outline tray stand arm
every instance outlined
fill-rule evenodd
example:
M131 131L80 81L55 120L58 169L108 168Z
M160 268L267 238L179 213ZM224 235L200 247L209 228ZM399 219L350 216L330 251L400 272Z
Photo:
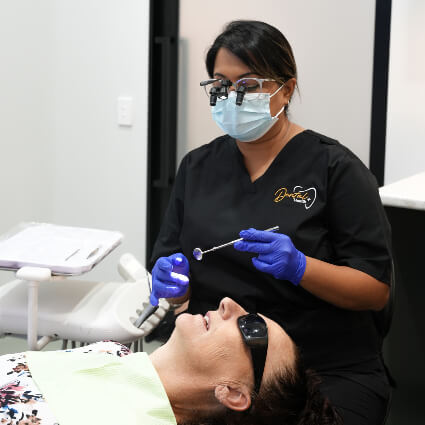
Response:
M51 278L51 270L47 268L33 267L25 266L16 271L16 275L18 279L26 281L28 285L28 299L27 322L27 342L29 350L38 351L42 349L46 345L54 338L50 336L44 336L38 340L38 291L40 282L50 280Z

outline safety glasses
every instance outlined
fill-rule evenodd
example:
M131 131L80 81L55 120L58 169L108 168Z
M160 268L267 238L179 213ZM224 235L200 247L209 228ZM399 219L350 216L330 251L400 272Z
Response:
M251 313L246 315L240 316L237 320L239 328L243 338L243 340L250 350L253 364L254 374L254 390L256 394L259 394L267 354L268 342L268 332L267 325L263 318L257 314Z

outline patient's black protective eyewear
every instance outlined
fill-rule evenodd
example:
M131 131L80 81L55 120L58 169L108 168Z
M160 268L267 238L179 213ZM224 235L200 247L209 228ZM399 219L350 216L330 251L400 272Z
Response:
M237 320L244 342L250 348L254 372L254 390L256 394L259 394L267 354L268 342L268 331L266 322L262 317L255 313L251 313L246 315L240 316Z

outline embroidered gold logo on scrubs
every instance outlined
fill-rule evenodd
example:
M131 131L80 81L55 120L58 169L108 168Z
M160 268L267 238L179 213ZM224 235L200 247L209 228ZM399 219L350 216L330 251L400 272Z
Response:
M314 204L316 197L316 189L312 187L303 190L303 186L295 186L293 190L289 191L286 187L282 187L277 190L274 195L275 197L273 201L277 203L282 201L287 198L291 199L295 202L304 204L305 208L308 209Z

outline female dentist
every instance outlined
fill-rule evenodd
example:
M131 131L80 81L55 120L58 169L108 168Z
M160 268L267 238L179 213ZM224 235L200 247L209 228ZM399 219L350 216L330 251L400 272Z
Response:
M322 380L322 390L339 410L346 425L380 425L385 417L389 395L389 386L381 356L382 340L374 320L374 314L387 304L391 274L390 228L380 201L376 182L372 174L352 152L337 141L296 124L289 119L288 108L297 85L297 70L291 47L279 30L265 23L256 21L233 21L217 37L206 56L206 66L210 80L203 82L210 99L212 116L225 135L187 154L181 163L164 221L153 251L153 285L164 297L176 297L175 301L189 300L189 313L205 313L224 296L230 296L249 311L261 311L281 325L300 348L305 364L319 372ZM207 255L200 262L191 257L194 247L208 248L236 238L238 233L244 239L231 246ZM190 289L171 276L172 271L190 276ZM279 234L260 230L279 225ZM326 82L318 81L326 97Z

